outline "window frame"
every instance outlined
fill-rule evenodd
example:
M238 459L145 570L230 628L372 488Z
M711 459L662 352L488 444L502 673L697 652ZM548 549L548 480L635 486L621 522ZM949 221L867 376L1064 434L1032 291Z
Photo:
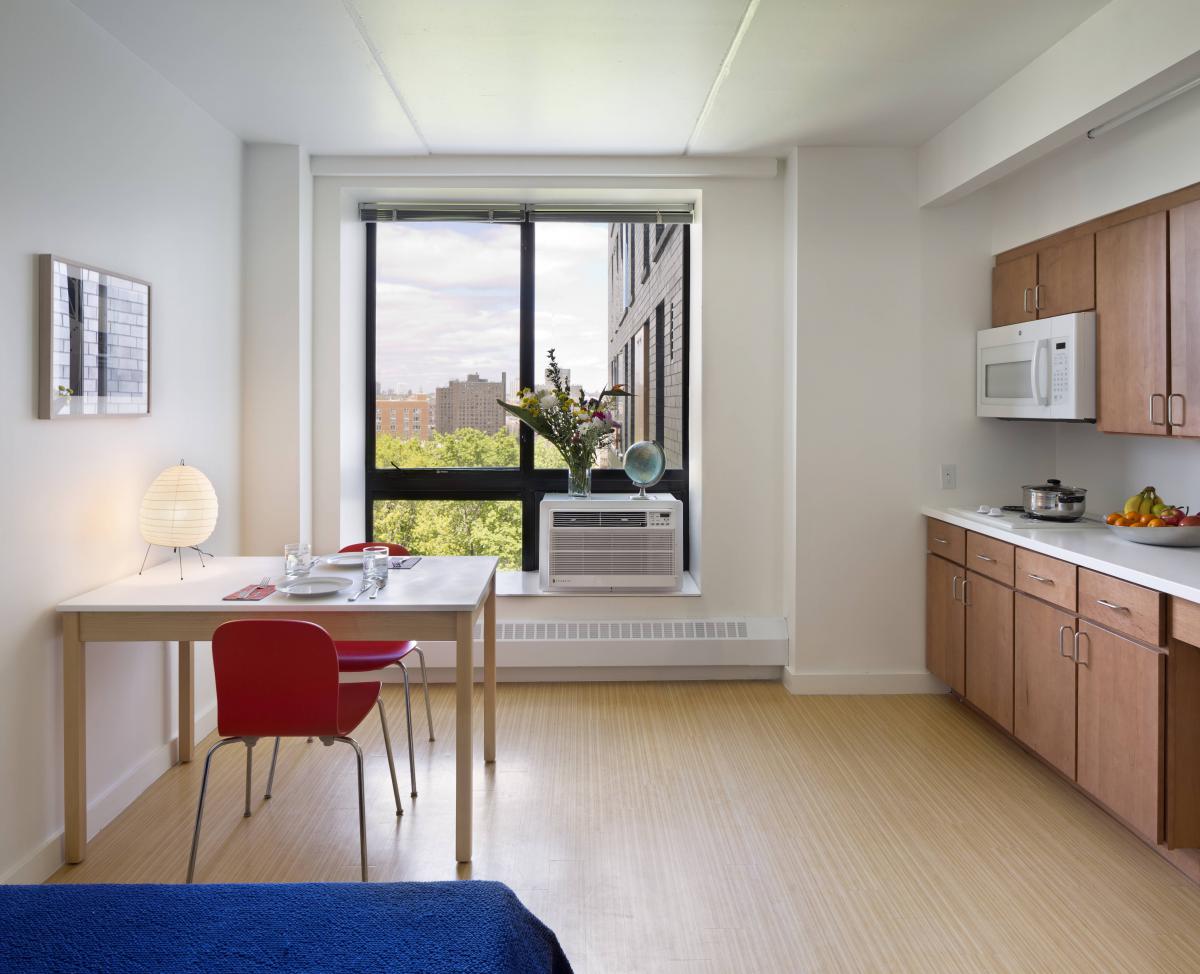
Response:
M377 223L365 222L365 387L364 460L365 472L364 539L374 541L374 510L376 502L390 500L519 500L522 508L522 571L538 571L539 556L539 505L545 494L566 492L566 469L537 469L534 465L534 433L523 424L519 426L519 458L517 467L380 469L376 467L375 387ZM685 526L689 523L690 399L690 226L682 225L682 293L680 313L682 329L682 465L666 471L655 492L669 493L682 501ZM535 360L535 221L521 223L520 263L519 364L518 388L533 388L542 372ZM630 495L634 488L622 470L594 469L592 477L593 494ZM684 532L684 570L690 566L689 531ZM628 240L633 241L632 225L620 225L628 228Z

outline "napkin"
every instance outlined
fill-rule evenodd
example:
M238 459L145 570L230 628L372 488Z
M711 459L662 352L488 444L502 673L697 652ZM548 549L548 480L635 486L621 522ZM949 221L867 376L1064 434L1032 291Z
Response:
M229 595L223 597L223 601L260 601L275 592L275 585L269 585L264 586L256 585L249 585Z

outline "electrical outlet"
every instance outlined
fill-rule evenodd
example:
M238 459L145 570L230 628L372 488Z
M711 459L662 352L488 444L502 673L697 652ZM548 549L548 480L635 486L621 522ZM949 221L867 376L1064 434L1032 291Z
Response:
M940 478L941 488L947 490L957 489L957 472L955 464L940 464Z

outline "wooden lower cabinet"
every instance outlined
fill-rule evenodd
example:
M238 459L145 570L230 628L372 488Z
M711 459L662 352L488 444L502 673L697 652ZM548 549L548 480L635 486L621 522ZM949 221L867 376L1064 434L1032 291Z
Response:
M930 672L960 695L965 694L964 671L965 609L961 597L962 583L965 573L962 567L929 553L926 558L926 665Z
M1080 620L1077 714L1077 783L1144 836L1156 843L1163 840L1164 710L1165 654Z
M1014 594L1012 589L972 571L968 571L966 585L965 698L1011 733L1013 727L1013 628Z
M1073 779L1076 775L1076 664L1072 656L1075 619L1072 614L1018 592L1015 596L1014 631L1014 704L1013 727L1014 735L1064 774Z

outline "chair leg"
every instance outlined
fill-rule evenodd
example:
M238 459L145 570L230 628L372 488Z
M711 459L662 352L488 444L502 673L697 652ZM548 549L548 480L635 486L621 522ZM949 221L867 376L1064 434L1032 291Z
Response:
M251 817L251 812L252 759L253 748L258 739L244 738L246 749L245 801L244 817Z
M427 725L430 743L435 741L432 719L429 691L429 686L426 667L425 657L422 649L418 646L414 648L419 658L423 685L425 706L427 715Z
M268 801L272 797L273 783L280 746L280 738L276 736L274 744L267 786L264 796Z
M396 806L396 816L402 816L403 812L394 763L392 747L387 719L381 695L377 700L377 705L379 712L395 800Z
M415 773L415 764L409 678L406 665L402 661L398 663L403 675L407 728L411 790L411 797L415 798L418 794Z
M228 738L219 741L212 745L207 752L199 795L187 873L186 883L191 884L193 880L196 864L207 785L211 763L213 756L217 750L224 746L241 741L241 738Z
M365 809L364 767L362 750L355 740L346 736L341 736L334 739L348 744L354 748L357 764L360 842L361 876L363 882L368 882L368 866Z

